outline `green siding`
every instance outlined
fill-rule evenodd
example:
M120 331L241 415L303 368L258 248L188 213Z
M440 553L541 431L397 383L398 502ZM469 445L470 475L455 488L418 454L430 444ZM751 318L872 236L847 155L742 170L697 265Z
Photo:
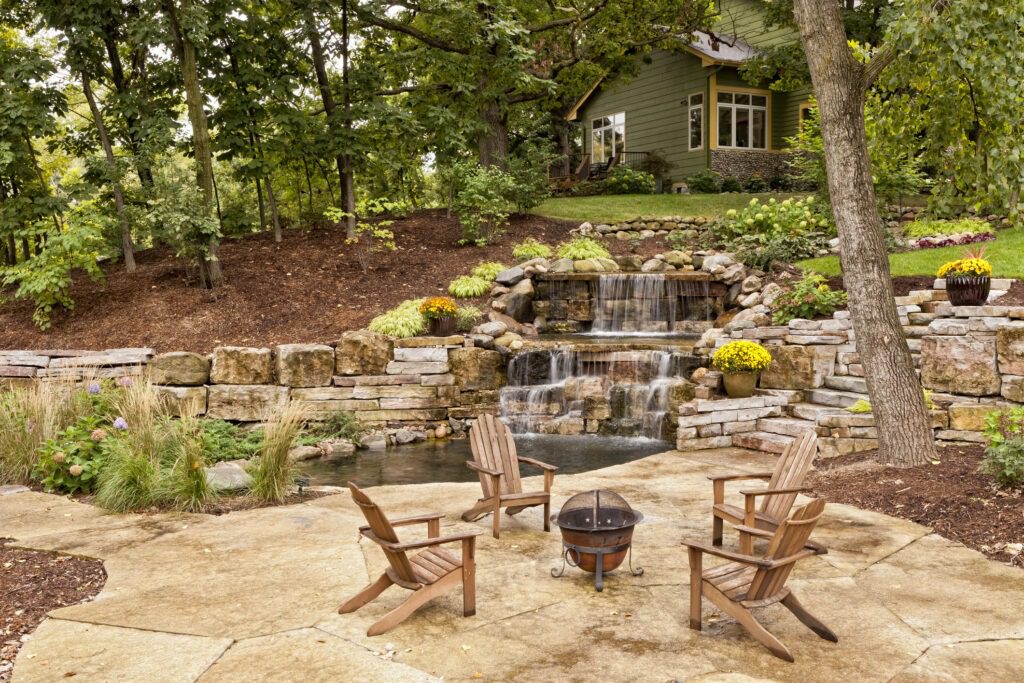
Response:
M803 88L787 93L773 93L772 132L774 149L784 149L788 146L783 138L790 137L796 134L799 128L799 112L800 104L809 100L812 93L811 88Z
M754 47L769 47L798 40L800 35L793 29L786 27L766 27L759 4L756 0L718 0L720 18L715 30L722 34L739 36Z
M601 85L580 110L577 118L584 131L584 148L587 153L591 152L591 124L593 119L621 112L625 112L625 142L627 151L658 152L673 165L668 174L675 181L706 168L706 150L688 151L688 108L686 102L689 95L696 92L704 92L707 100L707 71L700 66L700 60L690 54L656 50L650 55L650 63L642 66L637 76L630 80L622 79Z

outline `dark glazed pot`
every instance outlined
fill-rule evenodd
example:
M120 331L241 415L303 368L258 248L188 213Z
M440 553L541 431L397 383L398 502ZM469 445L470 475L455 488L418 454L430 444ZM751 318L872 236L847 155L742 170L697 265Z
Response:
M987 276L959 276L946 278L946 288L950 303L955 306L980 306L986 303L991 287L991 278Z
M456 320L454 316L437 317L429 319L429 334L433 336L450 336L455 334L456 328Z

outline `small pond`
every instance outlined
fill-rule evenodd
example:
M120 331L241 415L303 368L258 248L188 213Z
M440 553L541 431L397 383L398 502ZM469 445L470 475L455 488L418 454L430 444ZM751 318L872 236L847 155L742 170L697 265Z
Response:
M423 443L376 451L360 450L355 457L337 462L309 461L303 463L303 471L310 479L310 484L343 486L350 480L366 486L478 481L478 475L467 468L465 462L472 458L468 439L421 442ZM519 455L537 459L559 467L559 474L574 474L628 462L672 449L672 444L660 440L601 436L515 435ZM541 472L525 466L521 472L528 477Z

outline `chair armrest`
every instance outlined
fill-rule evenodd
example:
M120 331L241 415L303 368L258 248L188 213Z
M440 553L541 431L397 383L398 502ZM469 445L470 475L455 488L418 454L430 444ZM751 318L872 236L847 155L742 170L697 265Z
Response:
M493 476L503 476L503 472L497 470L486 468L478 464L474 461L467 461L466 465L469 469L484 473Z
M751 527L744 525L737 525L733 527L742 534L746 534L763 538L770 538L774 537L774 533L761 529ZM804 549L813 551L816 555L828 554L827 548L820 544L810 540L804 545Z
M771 561L757 557L724 550L720 548L693 541L683 541L682 545L699 551L729 560L752 566L767 567L771 566Z
M558 467L539 461L535 459L521 456L517 456L520 463L524 463L543 470L554 472L558 470Z
M810 487L791 487L787 488L770 489L756 490L743 490L739 492L746 497L754 497L791 494L802 493L806 493L814 490Z
M392 526L402 526L428 522L432 520L444 518L445 514L443 513L429 513L413 516L389 520Z
M383 547L396 552L400 552L456 542L460 542L466 539L474 539L483 532L479 530L474 530L444 536L400 543L395 544L391 543L382 543Z
M717 475L711 475L706 478L712 481L729 481L742 480L765 479L770 479L774 473L771 472L763 472L759 473L739 474Z

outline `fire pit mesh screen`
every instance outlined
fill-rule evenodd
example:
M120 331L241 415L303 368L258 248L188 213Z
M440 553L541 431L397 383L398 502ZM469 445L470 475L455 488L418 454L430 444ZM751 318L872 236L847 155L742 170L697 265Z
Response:
M619 528L636 524L642 519L642 515L633 509L621 496L610 490L600 489L578 494L570 498L562 507L555 521L559 527L581 531Z

